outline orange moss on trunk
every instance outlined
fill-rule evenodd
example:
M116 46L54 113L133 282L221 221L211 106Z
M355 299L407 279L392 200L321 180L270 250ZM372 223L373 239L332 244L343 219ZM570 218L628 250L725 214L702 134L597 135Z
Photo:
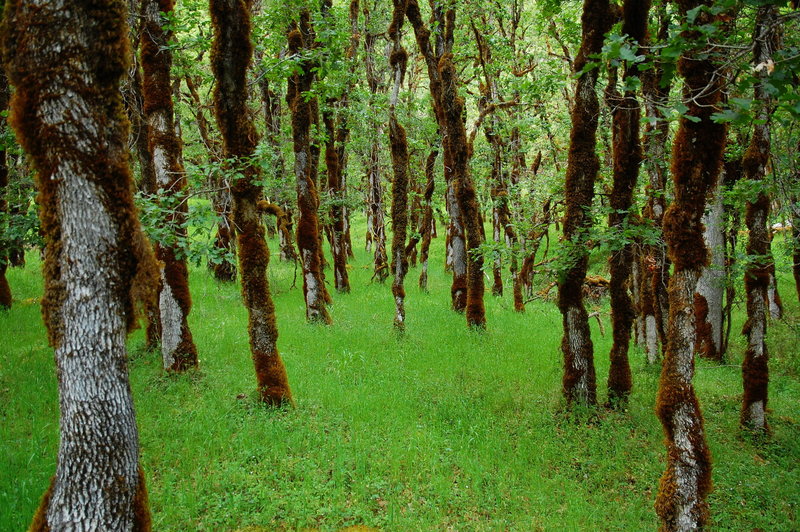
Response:
M428 260L434 222L433 215L432 200L435 189L435 163L438 156L438 150L432 150L427 157L425 165L426 185L423 198L423 214L419 232L421 236L420 255L421 270L418 284L420 289L427 290L428 270Z
M298 201L299 217L297 224L297 241L303 273L303 290L305 298L307 319L311 322L328 323L332 322L326 306L327 292L324 284L320 227L318 215L319 199L316 180L319 150L311 142L310 133L311 125L316 115L316 99L306 100L315 76L315 63L310 60L303 60L300 64L301 69L289 77L286 99L291 113L295 162L294 168ZM295 22L287 37L290 55L299 55L314 47L315 39L308 10L301 10L299 25Z
M7 244L5 236L5 227L0 224L0 309L7 309L12 307L12 296L9 284L6 277L6 273L9 262L9 256ZM8 183L8 171L7 154L5 149L0 149L0 218L4 217L7 211L8 204L6 198ZM0 70L0 112L7 110L9 101L9 91L8 82L5 73ZM5 118L0 117L0 127L4 128Z
M711 118L722 98L722 81L713 58L714 48L703 39L685 50L678 62L678 71L684 79L683 102L688 108L687 114L680 120L673 147L671 168L674 185L674 201L664 216L664 235L669 256L675 267L669 283L669 322L662 370L657 398L656 411L664 429L667 451L667 466L660 483L655 506L663 530L682 530L704 528L708 518L707 495L711 488L711 470L710 453L705 440L703 419L693 386L695 323L693 311L695 289L703 268L708 262L708 252L704 243L702 219L707 198L715 185L721 167L726 135L726 126L712 122ZM701 8L705 3L695 0L678 0L683 18L689 10ZM716 16L701 10L694 24L713 24ZM688 39L698 38L696 33L687 30L683 36Z
M596 404L596 383L592 344L587 313L583 303L582 288L588 265L587 234L592 222L589 213L591 209L594 195L594 185L599 168L599 161L595 152L599 110L599 105L595 87L598 74L597 69L593 68L581 74L576 83L574 102L571 115L572 122L565 188L566 212L564 218L564 239L569 247L570 265L560 276L558 305L563 317L563 327L564 333L561 346L564 357L563 393L568 402ZM612 20L608 0L584 0L582 19L582 44L573 66L575 72L581 72L589 61L589 57L601 52L604 35L609 28Z
M243 177L232 186L234 222L237 228L239 256L243 300L249 316L248 327L251 351L261 400L270 405L279 405L293 402L285 368L277 348L278 333L274 305L270 292L267 274L269 255L264 229L259 218L257 206L262 190L258 182L258 168L244 162L253 155L257 142L257 134L247 106L246 72L252 56L251 32L249 4L242 0L210 0L210 11L214 34L211 60L213 73L217 81L214 96L216 117L224 144L225 158L241 162Z

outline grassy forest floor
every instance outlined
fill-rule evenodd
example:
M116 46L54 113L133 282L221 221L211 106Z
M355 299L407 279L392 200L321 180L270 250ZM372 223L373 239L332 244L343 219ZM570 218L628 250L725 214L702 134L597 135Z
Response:
M273 257L270 278L278 312L279 344L297 403L295 409L269 410L255 403L255 381L248 348L246 318L237 286L216 284L203 267L190 273L194 307L189 319L200 355L200 371L169 377L161 370L160 354L144 352L141 329L130 338L130 368L154 527L157 531L337 529L358 524L390 530L654 530L658 524L652 507L665 456L662 430L653 410L660 369L648 366L640 349L631 350L634 390L627 410L566 413L561 395L560 315L553 301L532 301L524 314L515 314L510 296L487 299L488 331L481 334L466 330L464 317L449 311L449 278L442 271L443 238L434 239L428 295L416 289L418 268L407 276L407 334L401 337L392 332L393 304L389 286L371 282L370 257L364 252L360 233L355 233L357 258L350 269L352 294L334 294L333 327L306 325L301 287L292 288L294 267ZM800 313L788 275L782 285L788 318L771 326L770 439L758 442L738 431L741 377L743 303L737 306L728 362L724 366L699 360L696 381L713 458L712 530L798 530L800 519ZM39 311L41 276L37 255L29 252L27 269L8 272L16 303L10 312L0 312L0 531L14 531L26 528L55 468L58 440L58 403L55 370ZM611 331L603 337L593 322L599 395L604 399ZM608 301L598 303L608 330Z

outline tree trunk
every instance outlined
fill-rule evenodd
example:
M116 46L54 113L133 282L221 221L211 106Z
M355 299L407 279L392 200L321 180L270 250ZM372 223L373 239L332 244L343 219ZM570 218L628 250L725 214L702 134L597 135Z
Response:
M9 260L9 242L6 236L7 226L5 222L8 210L8 204L6 197L9 181L9 171L6 148L0 149L0 309L10 309L12 305L12 294L6 276ZM7 110L10 96L8 81L4 71L0 68L0 112ZM7 126L5 117L0 114L0 131L5 132Z
M581 74L576 83L574 104L571 115L572 123L565 189L566 213L564 219L564 239L568 247L570 265L561 275L559 286L559 308L563 317L563 329L562 350L564 357L563 393L569 403L596 404L596 384L592 345L587 313L583 303L582 288L588 265L588 251L585 246L588 231L591 227L591 218L587 211L591 210L594 193L594 185L599 168L599 162L595 152L599 107L595 86L598 74L597 68L593 68ZM610 27L611 17L608 0L584 0L582 20L582 44L574 63L575 72L581 72L588 62L591 55L599 54L602 48L604 35Z
M331 323L331 319L326 306L326 293L322 268L321 243L318 214L319 200L316 181L316 166L318 162L318 152L311 143L310 131L316 108L316 101L306 100L315 76L315 66L311 60L304 60L300 63L302 71L294 74L289 78L287 100L292 116L292 124L295 159L294 171L296 177L299 212L297 239L303 274L303 288L305 299L307 319L312 322ZM289 53L293 55L301 54L313 47L315 38L312 30L309 11L305 9L300 14L299 27L295 22L288 35Z
M214 34L211 59L213 75L217 81L214 94L216 117L224 144L225 158L241 165L242 177L232 186L234 223L237 227L239 266L241 276L243 300L249 316L248 330L260 397L262 401L270 405L291 404L292 398L285 369L277 348L278 333L275 316L275 307L270 293L267 273L269 253L262 224L258 214L257 203L262 192L257 168L245 161L253 157L257 143L257 134L247 107L246 71L252 57L251 33L249 4L243 0L210 0L210 11Z
M328 193L333 201L330 209L331 223L328 233L333 261L334 273L334 286L337 291L346 293L350 291L349 277L347 271L347 252L344 239L345 229L345 214L342 202L344 198L343 177L344 144L350 132L339 135L340 129L334 126L333 111L325 111L322 116L327 135L325 155L328 183Z
M792 198L792 217L791 221L792 225L792 230L791 230L793 246L792 263L792 268L798 300L800 303L800 201L796 196ZM800 182L800 174L796 177Z
M704 266L708 264L708 252L704 245L702 219L707 198L714 188L721 167L726 135L726 126L712 122L711 117L722 98L722 83L717 64L713 62L713 44L694 44L684 51L678 63L678 70L684 79L683 102L688 108L686 115L680 119L673 147L672 166L675 200L664 215L664 234L669 256L674 265L674 273L669 282L669 324L657 399L656 411L665 430L667 450L667 467L661 479L655 507L664 530L687 530L702 529L707 522L708 508L706 497L711 487L711 471L710 454L705 439L702 416L693 386L695 325L693 306L697 282ZM705 5L697 0L678 0L683 22L689 9L698 14L694 23L700 25L713 23L716 16L699 9ZM686 30L683 38L696 39L699 33Z
M419 280L419 288L423 290L427 291L429 253L432 236L432 232L434 221L433 217L432 198L435 191L435 163L438 156L438 150L434 149L428 155L425 166L426 186L423 197L423 214L420 226L421 241L420 252L420 258L421 270Z
M663 72L660 58L654 56L655 68L642 73L642 86L644 106L647 119L643 148L646 155L644 161L649 180L646 188L648 200L643 212L643 217L650 221L653 228L661 229L666 206L666 192L667 170L666 166L669 131L669 124L662 110L666 107L670 86L661 87ZM656 243L644 246L639 262L641 277L639 285L641 296L640 313L642 320L645 351L648 363L653 364L659 359L660 349L666 342L665 332L667 327L668 313L668 298L666 290L668 282L669 263L666 254L666 247L660 241ZM666 11L666 4L661 4L657 9L659 22L658 41L663 42L668 38L669 18Z
M633 193L637 183L642 154L639 136L640 107L634 91L628 90L622 97L614 87L609 97L612 103L613 163L613 186L610 200L609 229L619 233L632 222L629 214L633 201ZM628 355L631 328L635 315L628 289L634 255L632 243L624 243L622 248L613 253L609 259L611 308L613 336L613 344L610 354L610 365L608 381L608 393L610 402L627 399L632 387L631 373ZM623 8L623 20L622 33L629 36L636 43L644 43L651 1L625 0ZM623 80L639 76L639 69L633 61L626 65ZM625 238L620 233L617 238Z
M723 303L725 288L725 246L723 230L724 220L723 187L725 171L721 171L717 180L715 192L709 197L702 222L704 242L710 253L710 264L704 268L698 282L694 300L696 328L695 352L711 360L722 361L725 354L722 350L723 320Z
M743 329L748 343L742 368L744 390L741 417L741 425L762 433L769 429L766 418L768 395L768 352L766 343L768 304L772 304L768 293L774 274L774 262L770 253L770 228L768 224L770 199L763 187L758 187L761 191L755 200L746 204L746 223L749 233L747 253L751 258L745 273L745 286L747 302L747 320ZM754 90L754 99L761 105L750 142L742 161L745 177L752 182L759 182L765 179L770 158L771 142L770 115L771 97L765 86L768 82L769 74L764 66L770 61L780 45L780 28L778 7L773 4L759 7L757 12L753 42L755 72L759 79Z
M177 242L187 241L186 221L189 207L185 200L186 178L181 158L181 139L176 135L170 76L172 57L168 44L172 34L163 30L161 13L173 13L174 0L143 0L143 28L141 41L143 78L144 115L148 125L149 149L152 155L157 187L161 192L162 209L168 210L162 223L175 232ZM178 245L155 243L156 256L162 264L159 291L159 303L161 327L161 343L164 369L171 371L181 371L198 366L197 352L187 320L191 307L191 300L188 283L188 270L185 255Z
M143 472L139 463L138 437L127 369L126 333L134 323L132 281L137 269L153 256L137 256L131 243L140 230L132 197L132 179L128 163L128 133L120 89L129 51L124 2L109 1L89 6L61 1L33 2L16 0L6 3L2 32L4 61L16 89L10 121L37 171L42 229L46 239L42 309L50 343L54 347L60 398L60 442L56 473L29 530L151 530Z

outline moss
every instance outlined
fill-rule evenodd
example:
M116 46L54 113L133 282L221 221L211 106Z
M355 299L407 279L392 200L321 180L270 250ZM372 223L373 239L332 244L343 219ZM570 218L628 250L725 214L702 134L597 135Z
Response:
M53 487L55 482L55 477L52 477L49 485L42 497L27 532L50 532L50 527L48 523L46 514L51 500Z
M152 528L151 516L149 508L148 494L146 486L146 482L143 468L139 465L138 474L138 480L136 492L133 503L133 511L134 515L133 532L150 532Z

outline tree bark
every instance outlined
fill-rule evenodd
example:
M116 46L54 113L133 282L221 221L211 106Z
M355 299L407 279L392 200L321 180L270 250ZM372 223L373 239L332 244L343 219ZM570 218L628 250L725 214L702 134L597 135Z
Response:
M132 197L132 179L128 163L128 133L119 84L126 71L129 49L125 2L116 0L97 3L13 0L6 4L2 32L4 64L16 89L10 120L22 145L33 162L38 178L40 216L46 241L42 309L49 340L55 351L60 399L60 441L56 474L32 522L30 530L151 530L144 478L139 462L138 438L127 368L126 333L134 323L132 284L136 271L153 256L137 256L131 242L139 238L140 229Z
M438 154L438 150L434 149L428 155L425 166L426 186L423 196L423 214L419 232L421 237L420 254L419 260L421 267L420 275L418 284L420 289L427 291L429 259L429 253L432 237L434 220L433 217L432 198L435 191L435 165Z
M198 366L197 352L188 323L188 318L191 308L191 299L189 290L187 261L179 242L187 240L186 220L188 212L188 206L185 200L186 178L181 158L181 140L176 134L170 73L173 56L168 46L171 34L163 29L162 13L173 13L175 0L143 0L143 29L141 38L144 116L148 126L149 146L162 208L166 210L164 225L174 231L177 243L172 245L157 242L155 248L157 258L162 264L160 273L161 277L158 294L161 326L161 345L164 369L170 371L182 371Z
M6 276L6 272L9 264L9 242L6 236L7 225L4 221L8 212L8 203L6 197L9 181L9 171L6 148L2 148L0 152L0 309L10 309L12 305L12 293ZM7 110L10 96L8 82L5 72L0 69L0 112ZM4 132L7 126L5 118L0 114L0 131Z
M318 214L319 199L315 177L318 155L311 143L310 128L315 112L316 101L306 100L315 76L315 66L311 60L305 59L300 62L301 71L294 74L289 78L287 100L292 116L292 124L295 159L294 171L296 177L299 212L297 239L303 274L303 289L305 298L307 319L312 322L331 323L332 321L326 307L326 295L321 260L321 243ZM304 9L300 14L299 27L295 22L288 35L289 53L295 55L305 53L314 47L314 36L308 10Z
M619 233L628 225L632 223L629 212L633 202L633 193L637 183L642 154L639 136L640 106L634 91L629 90L620 96L615 86L609 97L612 104L613 164L613 186L610 199L609 230ZM631 329L635 315L628 289L634 255L632 243L624 243L622 247L609 257L611 306L613 343L610 354L610 365L608 381L608 393L610 402L626 400L632 388L631 372L628 357ZM637 44L644 43L651 1L625 0L623 7L623 18L622 33L629 36ZM626 65L623 80L639 76L639 69L635 63L631 62Z
M710 255L710 263L703 270L698 282L694 300L696 327L695 352L711 360L722 361L725 354L722 349L723 323L723 303L725 288L725 246L723 230L724 220L723 188L724 169L718 177L714 192L708 200L702 222L704 227L703 238Z
M581 73L576 83L574 102L571 115L572 122L565 188L566 211L564 219L564 240L568 246L569 266L561 275L559 286L559 308L562 314L564 333L561 346L564 357L563 394L569 403L596 404L596 382L591 339L587 313L583 303L582 288L588 265L588 251L585 246L591 224L590 211L594 195L594 185L599 169L599 161L595 152L599 110L599 105L595 87L599 70L593 68ZM612 23L608 0L584 0L582 26L582 43L574 64L575 73L581 72L587 64L590 56L601 52L604 36Z
M768 224L770 205L770 196L761 188L756 201L748 201L746 208L746 223L749 233L747 253L750 257L744 279L747 302L747 320L743 329L748 343L742 367L744 393L741 414L741 424L750 429L763 432L768 431L767 412L769 372L766 338L770 282L774 275L774 262L770 253L770 228ZM754 99L760 106L749 145L742 162L745 177L755 183L765 180L771 152L771 98L766 87L769 75L765 67L779 47L779 38L778 6L766 5L758 8L753 39L753 45L755 71L759 80L754 89Z
M702 43L697 31L687 30L682 34L689 42L678 63L678 70L684 79L683 102L688 108L686 115L680 119L673 147L672 172L674 187L674 200L664 216L664 234L670 259L674 265L674 273L669 282L669 324L657 399L656 410L665 432L667 451L667 467L661 479L655 507L663 530L686 530L703 529L708 519L707 495L711 487L710 453L706 443L701 412L693 386L695 325L693 306L697 282L704 266L708 264L708 252L704 244L702 220L706 202L716 183L721 167L726 135L726 126L712 122L711 118L722 98L722 82L717 65L712 59L715 50L713 43ZM679 0L678 5L684 22L690 9L697 13L695 25L712 24L717 16L698 9L706 5L697 0Z
M247 107L246 72L252 57L251 32L249 4L244 0L210 0L210 11L214 34L211 62L214 75L217 81L214 94L215 112L224 144L225 158L243 164L242 175L232 186L234 223L237 227L239 266L241 276L243 300L249 316L248 328L252 357L254 362L260 399L271 406L293 402L285 367L277 349L278 334L274 304L270 293L267 272L269 261L269 251L265 238L264 228L259 217L257 206L263 188L258 183L258 171L255 166L246 162L254 153L257 142L257 134Z

